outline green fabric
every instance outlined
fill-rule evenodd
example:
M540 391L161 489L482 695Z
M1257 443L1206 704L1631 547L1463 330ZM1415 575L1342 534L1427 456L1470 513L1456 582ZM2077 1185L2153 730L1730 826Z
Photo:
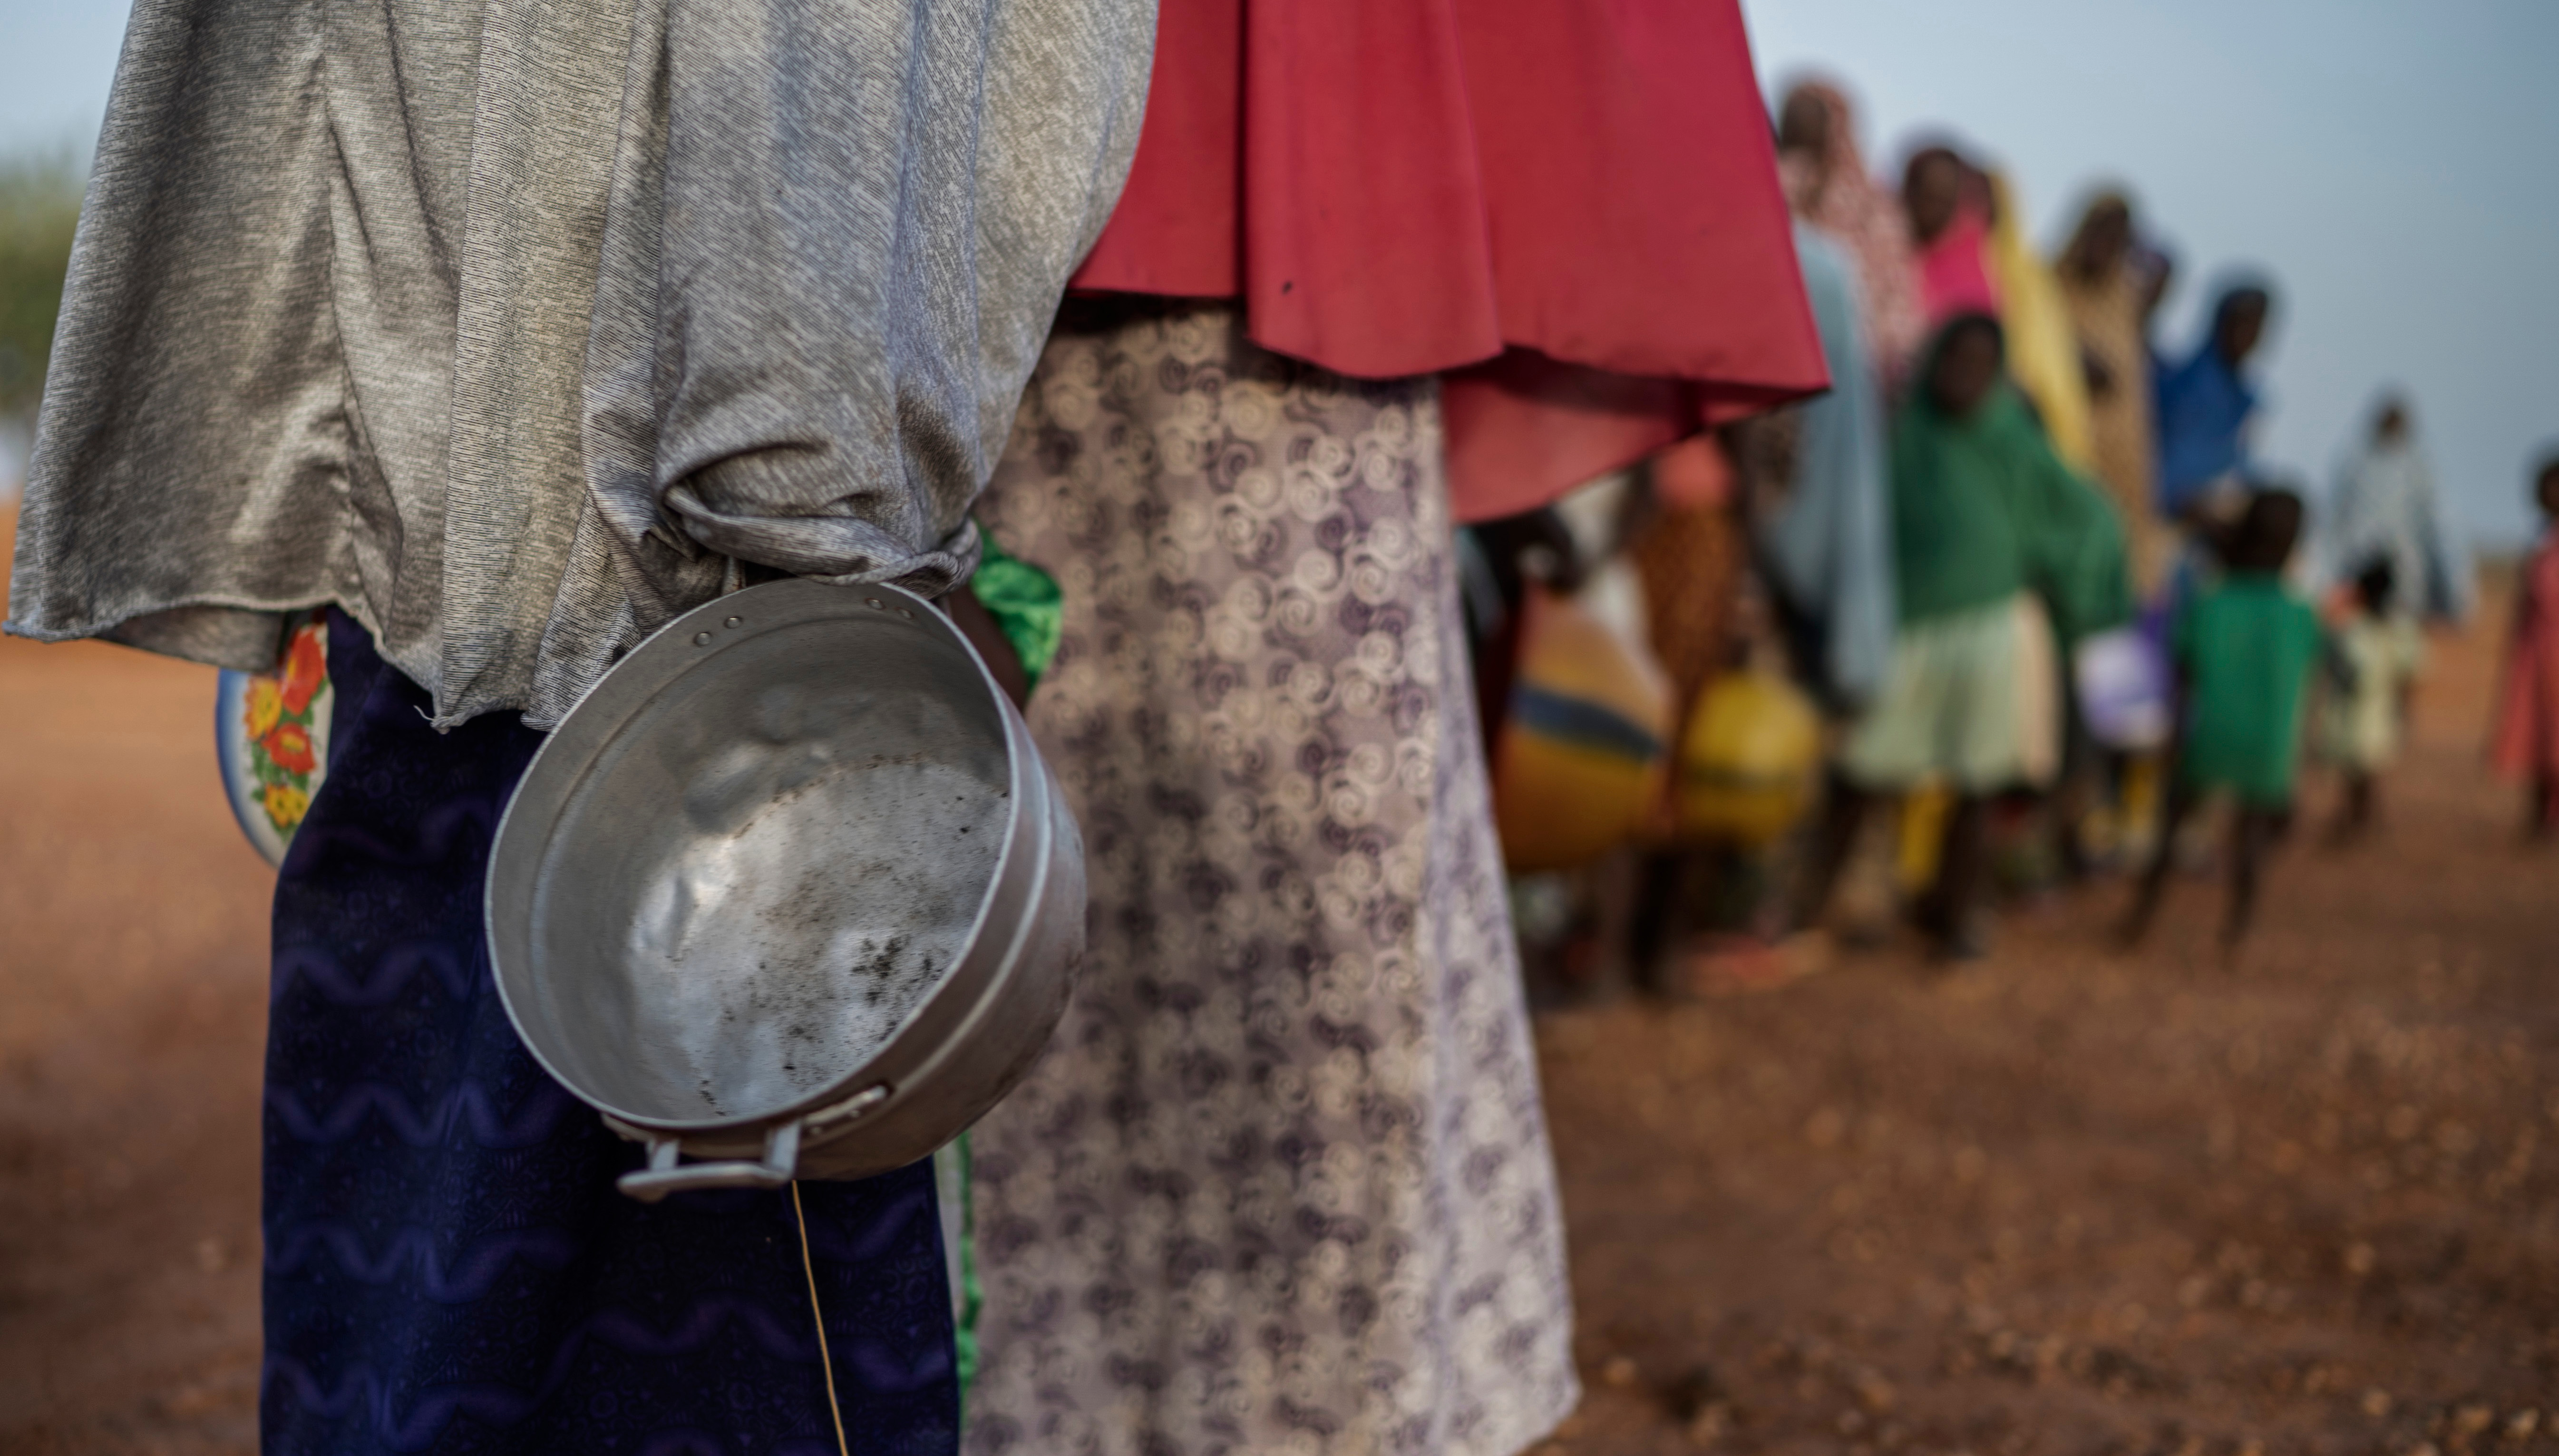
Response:
M950 1283L955 1336L957 1383L964 1422L968 1397L980 1365L981 1350L977 1331L984 1299L975 1256L974 1210L974 1165L968 1132L937 1150L932 1158L945 1246L946 1273Z
M2299 757L2303 705L2310 676L2323 652L2323 631L2316 612L2269 573L2233 574L2189 605L2173 633L2172 650L2186 683L2185 727L2179 758L2181 779L2193 789L2230 789L2248 805L2278 806L2291 801Z
M1893 528L1899 620L1906 625L1985 607L2029 589L2040 596L2064 645L2119 624L2130 616L2131 598L2122 528L2105 497L2058 459L2017 390L2003 380L1967 420L1944 415L1917 385L1896 416L1892 444Z
M1004 553L991 534L981 530L981 559L970 586L1016 652L1029 682L1034 688L1055 657L1062 637L1063 603L1061 587L1045 570Z
M1063 634L1063 596L1058 582L1043 569L1011 556L981 527L981 556L970 588L1014 649L1029 684L1035 688L1057 654ZM984 1297L975 1254L974 1202L974 1162L966 1132L935 1156L946 1199L956 1194L959 1207L955 1322L957 1377L964 1411L981 1357L978 1328Z
M2097 487L2052 457L2045 451L2060 479L2040 496L2051 552L2033 575L2032 584L2044 603L2064 652L2088 638L2124 625L2134 615L2135 599L2124 525L2113 503Z

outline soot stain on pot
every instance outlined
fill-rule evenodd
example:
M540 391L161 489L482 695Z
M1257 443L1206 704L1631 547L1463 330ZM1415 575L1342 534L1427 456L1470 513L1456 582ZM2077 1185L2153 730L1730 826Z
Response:
M640 913L628 949L677 982L660 1028L698 1077L699 1097L716 1115L759 1116L841 1081L877 1052L960 955L1000 852L1007 789L923 754L854 756L781 744L763 764L734 763L685 798L688 817L724 829L687 847Z

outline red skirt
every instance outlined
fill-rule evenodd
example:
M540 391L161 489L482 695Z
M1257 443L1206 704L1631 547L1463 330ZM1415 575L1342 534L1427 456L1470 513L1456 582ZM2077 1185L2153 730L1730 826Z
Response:
M1241 0L1163 0L1146 124L1127 191L1075 288L1242 301L1256 344L1363 378L1441 372L1451 494L1460 518L1481 519L1529 508L1713 422L1823 389L1829 378L1797 269L1768 127L1736 0L1305 0L1249 9Z

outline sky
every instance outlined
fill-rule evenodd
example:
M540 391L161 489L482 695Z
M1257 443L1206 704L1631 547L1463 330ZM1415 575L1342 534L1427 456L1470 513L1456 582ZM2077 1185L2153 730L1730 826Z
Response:
M2559 50L2559 2L2530 0L2115 0L2102 4L2027 0L1742 0L1762 77L1773 96L1793 77L1816 71L1845 81L1864 104L1862 135L1871 166L1896 171L1911 135L1945 132L2009 169L2046 248L2058 248L2093 183L2128 183L2146 221L2179 256L2182 280L2165 335L2174 352L2191 347L2215 275L2244 264L2271 272L2284 299L2266 369L2268 409L2257 437L2261 457L2324 490L2385 383L2405 387L2458 525L2483 545L2509 546L2528 536L2527 464L2559 443L2559 92L2547 73Z
M100 125L129 6L95 0L0 0L0 152L15 153L71 147L85 155Z
M2511 545L2527 535L2526 463L2559 443L2559 93L2546 74L2559 46L2559 0L1742 0L1767 86L1815 70L1845 80L1865 104L1864 141L1875 166L1894 167L1913 131L1949 132L2009 170L2043 241L2056 246L2087 187L2107 179L2131 185L2149 225L2174 246L2183 270L2167 338L2178 349L2191 340L2212 276L2236 265L2261 266L2280 282L2284 303L2269 357L2260 454L2322 489L2385 383L2406 388L2460 527L2484 544ZM126 8L97 0L0 0L0 154L89 145L100 123Z

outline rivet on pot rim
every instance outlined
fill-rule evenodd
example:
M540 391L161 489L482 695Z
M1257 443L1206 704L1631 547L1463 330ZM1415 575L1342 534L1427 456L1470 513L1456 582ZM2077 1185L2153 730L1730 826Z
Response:
M743 619L736 616L730 616L724 620L724 628L735 629L743 625Z
M877 610L882 609L883 605L882 600L875 598L866 598L866 605L872 609Z
M707 631L696 634L692 640L695 647L706 647L713 641L713 635Z

